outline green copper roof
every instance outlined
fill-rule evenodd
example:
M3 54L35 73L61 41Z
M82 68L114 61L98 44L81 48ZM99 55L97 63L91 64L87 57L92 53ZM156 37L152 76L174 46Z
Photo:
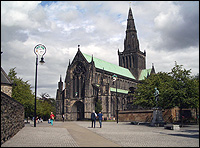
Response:
M118 89L117 88L117 93L129 94L128 93L129 91L128 90ZM112 92L116 92L116 88L110 87L110 91ZM97 84L95 85L98 87L101 85Z
M119 93L128 94L128 90L117 89L117 93ZM110 91L112 92L116 92L116 88L114 88L110 87Z
M151 74L151 70L153 69L143 69L141 72L139 79L140 80L145 80L143 79L147 78L147 76Z
M116 65L102 60L97 58L93 57L93 62L94 60L95 66L96 68L103 69L106 71L110 72L117 75L118 74L122 76L129 77L127 78L135 79L135 78L129 70L127 69ZM91 62L92 58L92 56L90 56L86 54L82 53L84 57L85 57L88 62Z

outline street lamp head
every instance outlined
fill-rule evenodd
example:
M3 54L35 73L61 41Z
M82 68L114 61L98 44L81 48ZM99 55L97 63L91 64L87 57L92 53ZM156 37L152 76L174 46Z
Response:
M39 61L42 66L45 62L43 56L41 57L41 61Z
M34 49L34 53L37 55L44 56L44 55L46 52L46 47L44 45L40 44L39 44L37 45L36 45Z

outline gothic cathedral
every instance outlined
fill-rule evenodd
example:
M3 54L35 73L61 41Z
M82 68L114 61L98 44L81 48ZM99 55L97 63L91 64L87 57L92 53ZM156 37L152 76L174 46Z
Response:
M58 86L56 98L56 119L58 120L62 119L62 114L64 114L67 120L77 120L90 119L92 110L95 110L95 107L98 101L101 101L102 111L105 119L111 119L116 118L117 110L129 110L134 109L132 105L132 101L133 99L130 94L134 93L134 89L136 89L139 82L145 78L147 78L150 74L155 73L155 70L153 64L151 69L146 69L146 52L140 51L139 42L137 36L137 32L134 21L131 8L129 8L127 23L126 36L124 42L124 51L120 52L118 49L119 62L119 66L102 60L95 57L89 55L80 51L80 47L78 44L78 50L73 60L68 66L64 83L66 88L63 88L63 83L61 77L59 83L58 81ZM113 81L113 75L117 76L116 81Z

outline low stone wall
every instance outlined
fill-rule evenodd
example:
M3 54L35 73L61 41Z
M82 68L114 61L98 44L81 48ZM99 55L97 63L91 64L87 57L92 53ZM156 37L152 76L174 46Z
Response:
M123 122L130 122L134 121L141 122L151 122L153 113L153 110L134 110L132 111L119 111L118 118L119 116L119 123L120 121Z
M119 121L123 122L134 122L132 121L141 122L151 122L152 120L153 114L153 110L132 110L128 111L119 111L118 117L119 115ZM162 114L164 122L167 123L171 123L175 122L180 121L179 117L180 115L179 110L180 112L179 108L175 107L176 108L162 110ZM194 109L183 109L183 116L184 116L189 118L187 114L190 113L191 113L191 116L193 111L194 113ZM194 114L193 112L193 115L195 118Z
M18 102L4 93L2 91L1 93L1 144L2 144L7 140L9 139L17 133L21 129L25 126L24 123L24 109L23 105Z

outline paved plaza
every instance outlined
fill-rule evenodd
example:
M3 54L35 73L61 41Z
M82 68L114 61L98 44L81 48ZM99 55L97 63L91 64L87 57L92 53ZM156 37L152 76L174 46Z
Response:
M28 124L14 136L3 144L2 143L1 147L199 147L199 125L188 125L183 127L179 130L172 130L164 129L164 127L151 127L143 125L134 125L129 122L119 122L118 124L115 122L103 122L103 127L99 129L99 122L96 123L96 128L91 128L91 122L87 121L66 121L68 122L55 121L53 126L52 126L46 122L40 123L35 127L34 127L32 122Z

